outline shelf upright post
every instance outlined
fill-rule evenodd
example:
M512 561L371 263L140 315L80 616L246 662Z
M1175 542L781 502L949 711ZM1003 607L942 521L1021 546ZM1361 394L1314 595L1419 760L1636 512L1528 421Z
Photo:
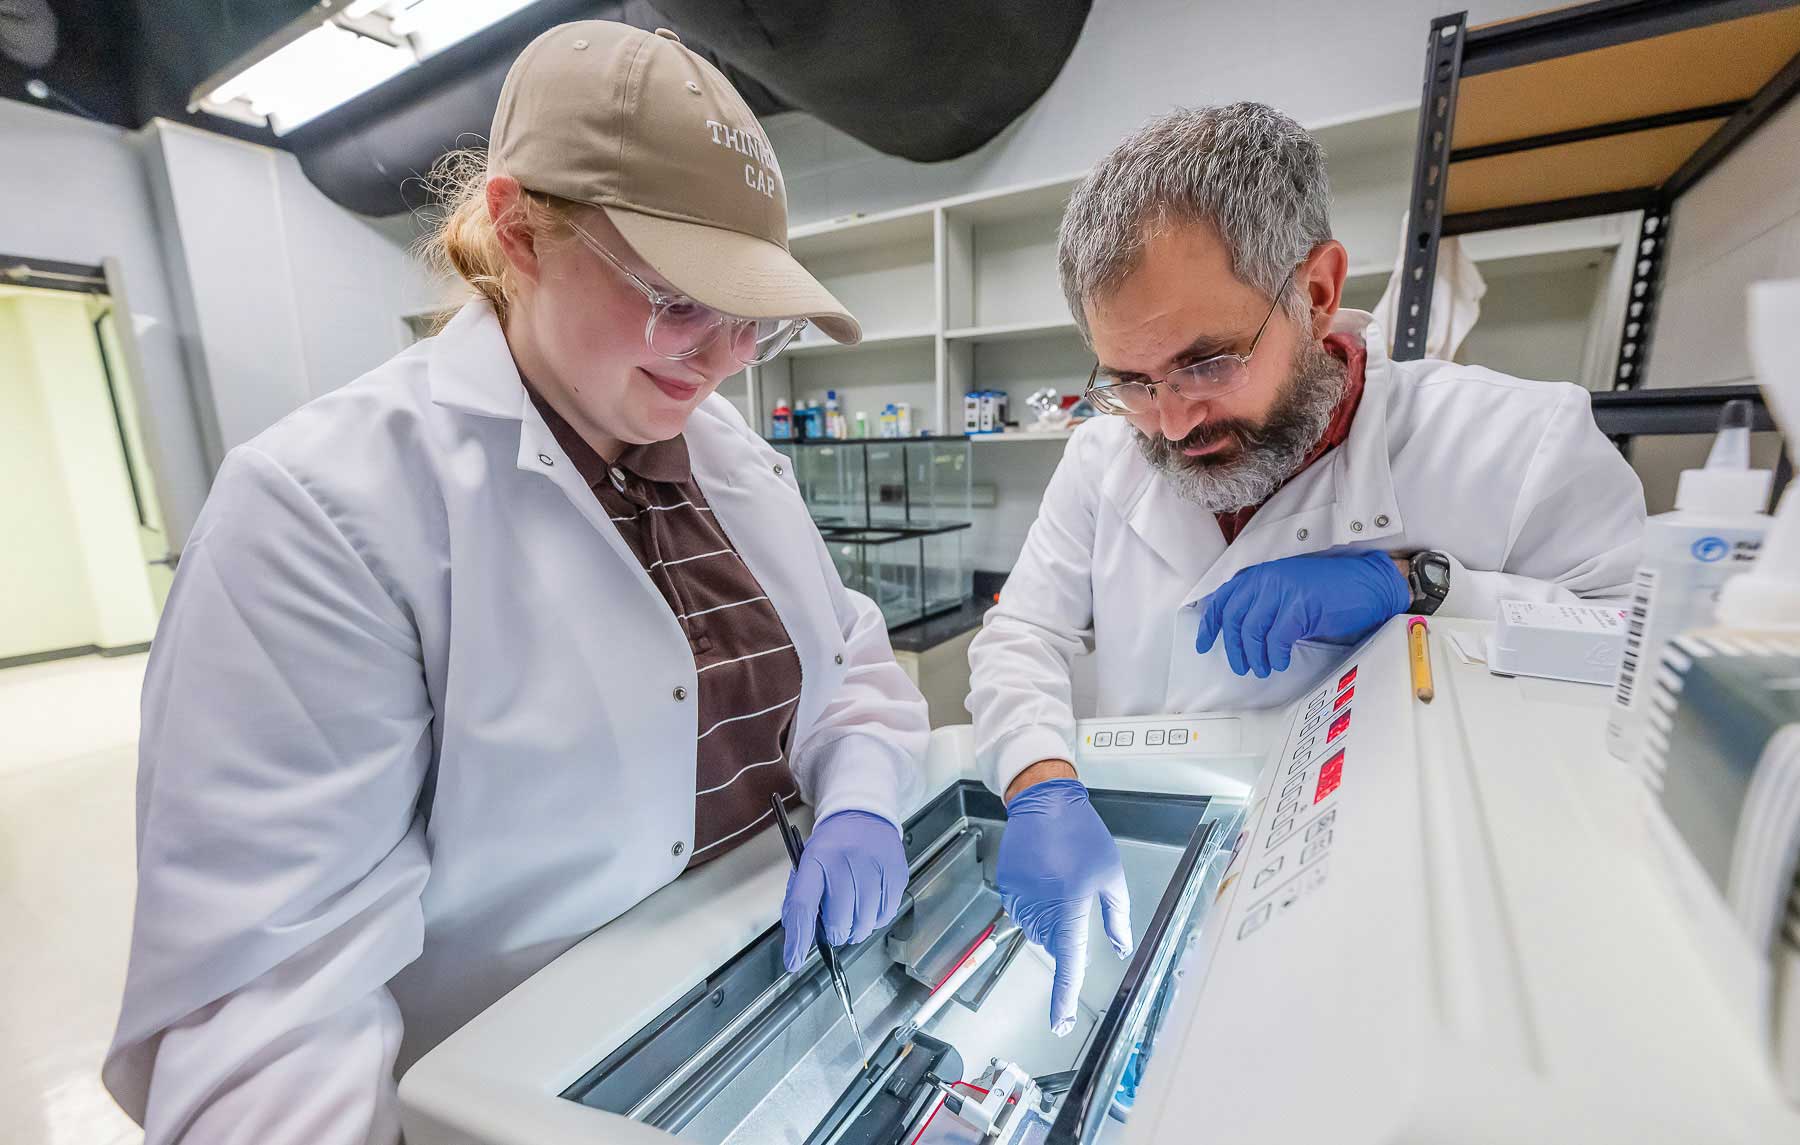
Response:
M1447 192L1447 179L1467 13L1459 13L1434 19L1430 26L1404 256L1403 273L1395 330L1391 332L1394 360L1415 360L1424 356L1428 332L1438 246Z

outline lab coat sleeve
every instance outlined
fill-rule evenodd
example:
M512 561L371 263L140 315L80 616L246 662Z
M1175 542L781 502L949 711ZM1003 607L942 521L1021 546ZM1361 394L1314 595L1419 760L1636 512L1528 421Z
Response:
M1640 557L1645 518L1644 492L1636 473L1595 424L1586 390L1564 385L1564 392L1546 425L1508 522L1505 555L1498 569L1471 569L1451 553L1451 587L1437 615L1495 620L1500 601L1565 602L1580 600L1625 600Z
M1073 760L1076 735L1071 672L1072 659L1091 645L1093 617L1091 573L1098 482L1087 456L1098 444L1092 432L1076 432L1047 487L1038 514L997 604L988 613L970 648L971 692L966 705L973 716L977 764L984 782L1001 795L1020 771L1043 759Z
M885 618L872 600L845 587L822 540L814 529L815 550L844 642L841 680L804 739L790 750L790 765L805 800L814 807L815 822L841 810L861 810L876 814L900 827L923 793L923 762L930 731L926 702L895 659L889 642Z
M411 618L365 556L308 488L266 455L244 446L228 457L184 557L149 662L143 700L138 797L139 884L125 997L103 1078L123 1108L145 1125L147 1145L175 1142L342 1145L398 1141L394 1068L402 1022L385 983L422 950L421 893L429 869L418 799L430 759L431 713Z

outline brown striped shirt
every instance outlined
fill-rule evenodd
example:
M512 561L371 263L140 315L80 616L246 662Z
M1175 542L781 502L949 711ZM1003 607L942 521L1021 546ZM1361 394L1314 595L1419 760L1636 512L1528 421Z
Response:
M752 837L754 828L770 818L770 794L796 791L785 752L801 689L801 664L783 622L715 518L693 476L685 437L629 448L609 466L549 404L533 391L535 407L681 625L694 655L698 682L695 835L689 866L709 861Z

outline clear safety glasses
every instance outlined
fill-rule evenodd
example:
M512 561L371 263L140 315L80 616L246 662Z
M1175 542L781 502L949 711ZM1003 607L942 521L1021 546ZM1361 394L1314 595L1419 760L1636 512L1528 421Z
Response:
M721 335L727 339L733 359L744 365L764 364L776 357L808 323L806 318L760 319L740 318L717 311L680 294L667 293L651 286L579 226L570 225L582 243L612 266L646 298L651 307L644 334L647 347L660 356L674 361L697 355Z
M1185 399L1198 401L1221 397L1242 387L1250 380L1249 364L1292 276L1291 272L1276 292L1269 310L1245 353L1212 356L1171 371L1160 379L1139 381L1107 380L1115 376L1096 363L1084 394L1097 410L1110 414L1145 413L1155 408L1159 386Z

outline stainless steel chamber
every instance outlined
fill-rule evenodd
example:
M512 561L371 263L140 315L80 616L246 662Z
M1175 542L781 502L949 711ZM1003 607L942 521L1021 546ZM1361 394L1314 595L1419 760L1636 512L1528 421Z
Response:
M904 836L912 871L907 902L891 927L841 955L872 1056L864 1063L817 956L796 976L782 970L780 926L769 929L563 1092L565 1099L627 1115L695 1142L860 1145L982 1139L974 1127L990 1115L1001 1122L988 1139L1003 1142L1093 1142L1127 1115L1136 1077L1153 1050L1158 1021L1176 985L1179 959L1212 897L1242 816L1242 803L1218 797L1096 790L1092 802L1122 848L1139 942L1129 961L1114 958L1094 911L1090 964L1074 1032L1059 1040L1047 1028L1052 963L1006 920L992 882L1005 824L1002 802L978 783L962 781L948 788L908 821Z

